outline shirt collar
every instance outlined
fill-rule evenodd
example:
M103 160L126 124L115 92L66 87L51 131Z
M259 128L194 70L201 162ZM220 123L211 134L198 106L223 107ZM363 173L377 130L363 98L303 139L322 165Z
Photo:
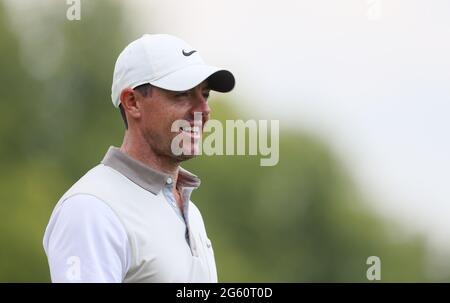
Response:
M117 147L111 146L108 150L101 163L112 168L120 173L139 186L146 190L151 192L156 195L168 182L171 177L170 175L156 170L124 153ZM198 188L200 185L200 179L195 175L186 170L181 167L179 167L177 182L177 187L181 189L185 187Z

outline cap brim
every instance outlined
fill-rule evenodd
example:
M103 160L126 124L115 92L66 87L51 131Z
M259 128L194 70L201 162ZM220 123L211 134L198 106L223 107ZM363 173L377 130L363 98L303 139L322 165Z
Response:
M157 87L173 91L185 91L195 87L207 79L209 88L212 90L220 92L230 92L234 87L235 83L235 79L232 73L227 70L220 69L216 67L204 65L192 65L169 74L157 80L148 82Z

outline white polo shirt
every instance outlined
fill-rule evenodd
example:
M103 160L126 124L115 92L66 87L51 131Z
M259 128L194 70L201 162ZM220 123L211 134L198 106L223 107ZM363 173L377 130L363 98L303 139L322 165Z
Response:
M48 258L52 281L57 282L217 282L217 275L212 246L206 233L202 217L198 209L190 200L190 195L200 184L200 180L194 175L180 168L176 186L181 194L184 208L182 213L171 195L171 189L174 185L170 176L155 170L121 152L118 148L111 147L100 164L89 171L66 192L56 205L51 217L44 236L44 248Z

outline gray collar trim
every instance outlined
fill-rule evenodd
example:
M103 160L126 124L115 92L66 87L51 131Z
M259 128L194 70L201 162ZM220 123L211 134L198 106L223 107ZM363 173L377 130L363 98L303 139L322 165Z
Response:
M136 184L146 190L151 192L156 195L163 187L170 176L170 175L156 170L141 162L134 159L121 151L118 147L111 146L108 150L101 163L112 168L120 173ZM200 179L196 176L183 168L179 167L177 186L177 188L182 189L185 187L199 188L200 184Z

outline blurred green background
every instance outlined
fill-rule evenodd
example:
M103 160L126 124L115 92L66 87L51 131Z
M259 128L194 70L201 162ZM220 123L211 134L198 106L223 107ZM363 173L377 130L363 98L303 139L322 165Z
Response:
M110 88L114 63L119 53L127 43L134 39L118 5L105 1L84 1L82 22L68 22L66 18L66 3L51 2L35 17L25 22L28 37L25 44L12 15L8 13L5 3L0 2L0 75L2 106L0 113L0 215L0 282L46 282L50 280L47 262L42 245L42 237L53 207L61 195L90 168L99 162L110 145L120 146L123 134L123 125L118 111L110 103ZM220 281L252 282L366 282L366 258L377 255L382 260L382 282L431 281L427 267L427 252L423 238L406 233L393 223L381 219L370 209L343 166L334 156L327 144L308 134L285 130L281 120L280 163L273 167L259 167L259 157L235 156L200 157L183 165L201 177L203 186L193 194L193 200L202 211L209 235L213 242ZM225 96L212 95L213 119L275 119L271 117L254 117L230 105Z

